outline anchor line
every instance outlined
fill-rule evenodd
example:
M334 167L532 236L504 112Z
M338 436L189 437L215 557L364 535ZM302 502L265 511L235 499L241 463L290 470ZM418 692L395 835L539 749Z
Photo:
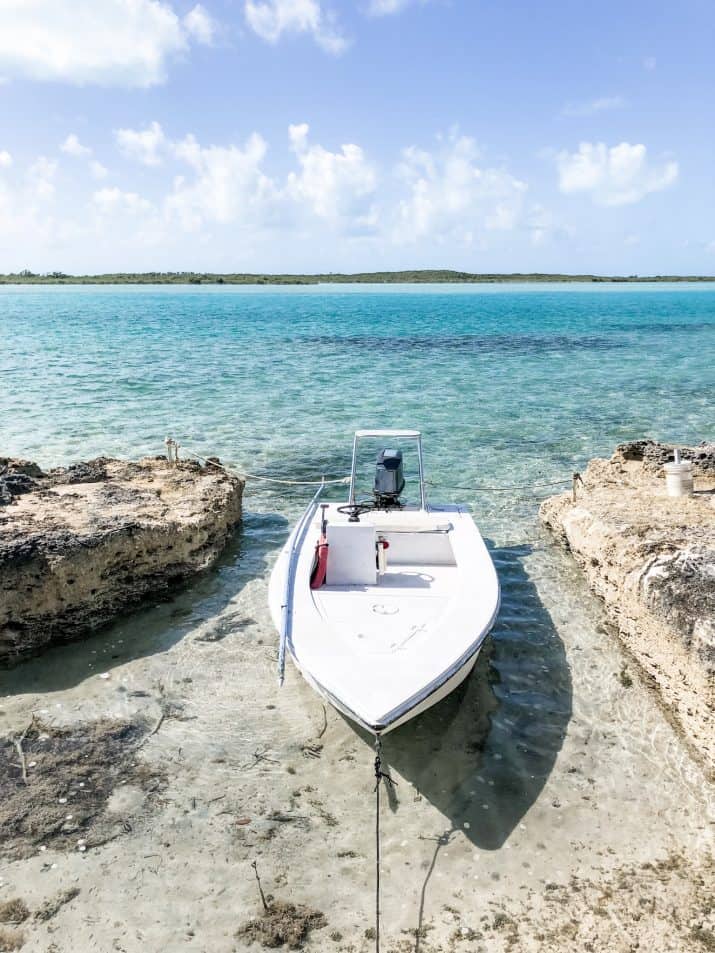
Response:
M381 756L382 746L380 737L378 734L375 739L375 749L376 753L374 767L375 783L374 792L376 796L376 821L375 825L376 867L375 884L376 888L375 899L375 953L380 953L380 922L381 912L380 908L381 890L381 851L380 828L380 784L384 781L386 785L393 787L397 784L388 772L382 770L382 763Z

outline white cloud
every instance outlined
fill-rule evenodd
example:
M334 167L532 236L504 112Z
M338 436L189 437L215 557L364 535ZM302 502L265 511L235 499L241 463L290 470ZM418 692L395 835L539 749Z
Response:
M98 211L104 214L111 214L118 211L125 211L135 215L150 212L153 208L152 203L134 192L121 191L117 186L96 191L93 195L93 201Z
M384 16L398 13L417 2L424 4L428 0L370 0L367 9L368 14L374 16Z
M197 4L183 19L183 23L187 32L199 42L206 45L210 45L213 41L217 28L215 21L201 4Z
M5 150L0 150L0 168L8 168L12 165L13 161L11 154Z
M650 193L664 189L674 183L678 176L678 163L672 160L653 168L648 164L646 147L642 144L631 145L625 142L609 148L603 143L582 142L577 153L559 152L556 157L560 191L565 194L590 193L595 203L608 206L617 206L635 203Z
M524 219L523 225L530 234L530 244L536 248L542 246L552 239L569 237L569 229L558 223L553 213L541 203L536 202L532 204Z
M293 199L303 203L316 215L325 219L336 219L347 216L364 216L369 213L364 200L375 191L377 179L375 169L367 159L362 148L354 144L344 144L339 152L330 152L320 145L311 145L308 141L309 125L302 124L289 126L289 138L291 147L298 159L301 171L289 173L286 185L286 193Z
M340 31L332 14L326 11L320 0L246 0L244 9L246 20L250 28L263 39L274 44L286 33L305 33L311 35L317 44L326 51L335 54L343 52L347 45L347 41Z
M224 271L239 266L248 270L378 267L430 265L436 260L473 270L475 253L486 270L496 255L548 255L551 243L565 231L547 210L529 198L526 185L504 168L486 161L471 138L455 133L439 138L428 150L412 146L400 154L399 166L381 166L356 142L335 146L323 145L306 123L288 129L289 151L284 149L274 166L269 160L267 142L256 131L242 141L205 144L191 134L179 140L169 139L157 122L146 129L122 131L133 135L117 137L118 147L159 170L147 177L138 167L124 167L121 188L112 182L92 181L108 174L100 162L80 151L90 146L70 138L69 153L81 152L77 160L39 157L27 168L0 170L0 249L8 267L73 271L196 267ZM289 168L279 173L288 155Z
M261 167L268 147L260 135L252 133L242 147L234 145L202 147L192 134L171 147L175 156L189 165L196 172L195 177L189 180L183 176L176 177L172 190L166 201L166 212L170 218L177 217L186 230L198 230L205 221L223 224L238 222L242 225L261 225L270 213L269 203L275 194L273 182L263 172Z
M473 139L453 133L434 153L411 147L404 151L398 174L408 187L408 197L399 201L393 238L397 242L414 242L421 238L442 239L449 237L461 242L471 243L486 232L512 230L521 214L526 184L501 169L480 167L477 163L479 152Z
M41 155L32 163L27 172L27 180L29 185L31 197L37 200L47 200L53 198L55 191L54 181L57 169L57 163Z
M167 0L3 0L0 36L0 71L3 75L72 83L146 87L165 81L169 61L188 50L190 41L209 42L213 34L213 22L201 6L195 7L182 21Z
M154 121L144 130L118 129L115 134L116 139L122 153L129 158L136 160L148 166L156 166L162 162L162 153L167 143L162 127L158 122Z
M399 12L408 6L411 0L371 0L368 9L368 13L375 16L380 16L393 14Z
M168 244L174 236L167 229L161 213L155 204L136 192L115 187L107 187L95 191L92 196L92 206L95 214L86 222L86 227L91 236L91 243L99 249L104 248L108 258L108 267L117 271L117 256L138 253L145 269L147 267L144 249L162 247Z
M94 179L99 180L103 179L108 175L108 171L101 162L93 158L93 150L89 147L82 144L76 134L70 133L60 146L60 150L67 155L75 158L88 160L88 167L91 175Z
M99 161L92 159L89 164L90 172L93 178L98 180L106 178L108 171Z
M594 115L601 112L615 110L624 108L626 104L622 96L617 95L615 96L601 97L590 101L566 104L562 109L561 114L568 117L578 117Z
M27 262L40 250L53 247L71 232L70 222L62 223L55 217L56 197L55 181L58 168L57 162L40 155L9 182L0 176L0 246L4 260L12 259L19 267L23 267L21 255L28 254ZM2 163L2 153L0 153L0 164L7 167L10 163Z
M74 157L87 157L92 154L92 150L81 143L76 134L70 133L66 138L60 147L61 151Z

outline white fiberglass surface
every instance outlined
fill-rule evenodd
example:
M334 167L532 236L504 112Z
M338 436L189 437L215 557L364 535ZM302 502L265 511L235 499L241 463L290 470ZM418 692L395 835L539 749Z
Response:
M371 587L349 586L325 586L313 595L319 612L348 644L352 650L362 655L404 652L408 648L417 648L443 615L457 584L457 568L447 566L429 566L420 569L410 566L398 566L379 577L377 585Z
M375 574L375 584L345 584L310 590L308 583L318 521L308 530L296 568L296 584L292 609L291 649L300 667L322 687L368 723L377 724L383 716L445 678L469 655L489 628L498 607L499 592L495 569L471 516L455 506L436 513L397 511L368 514L382 528L374 534L401 537L401 527L408 528L403 553L410 555L409 539L416 543L409 562L389 563L385 574ZM361 540L370 522L364 516L359 524L348 524L347 517L331 508L326 511L327 519L343 520L344 535L354 530ZM423 548L431 543L440 561L433 564L423 558ZM332 556L328 554L328 581ZM375 562L374 548L368 555ZM274 604L274 619L279 607Z

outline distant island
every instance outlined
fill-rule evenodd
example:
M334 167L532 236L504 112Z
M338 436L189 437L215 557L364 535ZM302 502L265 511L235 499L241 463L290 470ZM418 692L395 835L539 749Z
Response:
M424 270L373 272L349 274L334 273L312 274L279 274L176 272L116 273L92 275L71 275L60 272L38 274L25 270L18 273L0 275L0 284L81 285L147 284L266 285L303 285L355 283L384 284L413 283L541 283L554 282L563 283L584 282L595 283L608 282L631 283L656 282L715 282L715 276L698 276L666 275L644 276L637 275L617 276L556 274L536 273L482 274L448 270Z

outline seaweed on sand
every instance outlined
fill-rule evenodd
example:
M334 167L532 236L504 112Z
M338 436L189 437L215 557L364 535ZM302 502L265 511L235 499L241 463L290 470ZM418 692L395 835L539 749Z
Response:
M311 930L327 926L327 919L322 912L306 906L272 899L267 907L259 917L250 920L237 930L237 936L244 937L252 942L256 941L269 948L276 948L285 945L292 949L299 949L307 938Z
M21 931L0 927L0 953L10 953L19 949L23 946L25 937Z
M125 819L105 816L106 803L117 784L132 782L147 792L155 793L162 788L164 780L162 774L137 759L137 750L147 732L144 724L100 721L63 728L47 725L34 719L21 735L0 738L0 827L3 831L2 856L6 859L18 859L34 855L40 846L57 849L77 849L78 842L90 849L132 828Z
M13 923L15 924L23 922L30 916L30 912L24 900L20 898L14 898L0 904L0 923Z

